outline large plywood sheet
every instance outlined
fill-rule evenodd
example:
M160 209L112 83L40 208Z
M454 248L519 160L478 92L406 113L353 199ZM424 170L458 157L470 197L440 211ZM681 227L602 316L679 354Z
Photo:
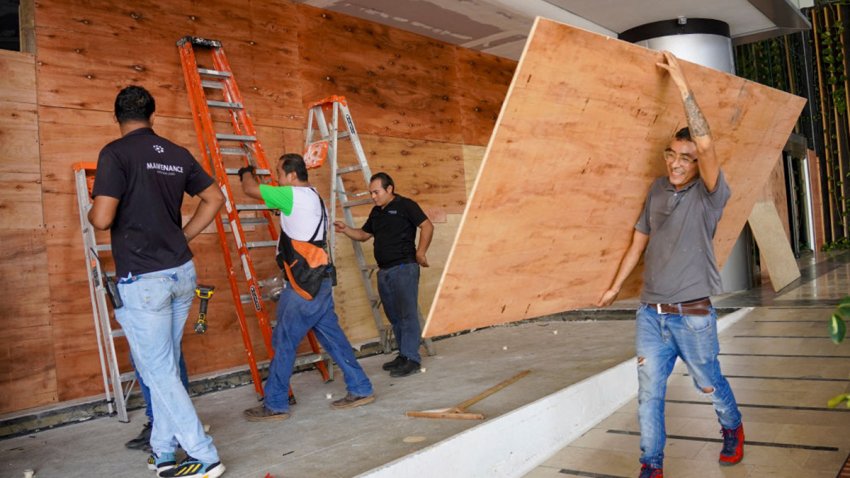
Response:
M661 53L538 18L515 75L475 185L423 334L428 336L519 320L591 305L610 282L630 238L651 180L665 172L661 152L677 128L687 125L678 92L665 73L656 67ZM684 62L683 67L713 131L719 157L733 193L715 237L718 261L723 264L774 164L805 100L720 72Z
M768 272L773 289L777 292L798 278L801 274L787 237L786 229L774 203L770 201L760 201L754 205L753 209L748 221Z

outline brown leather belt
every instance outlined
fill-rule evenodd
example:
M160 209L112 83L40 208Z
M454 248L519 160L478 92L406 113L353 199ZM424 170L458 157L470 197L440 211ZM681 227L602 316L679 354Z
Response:
M660 314L700 315L706 315L710 314L711 302L709 297L703 298L688 302L667 304L661 304L647 303L646 305L655 310Z

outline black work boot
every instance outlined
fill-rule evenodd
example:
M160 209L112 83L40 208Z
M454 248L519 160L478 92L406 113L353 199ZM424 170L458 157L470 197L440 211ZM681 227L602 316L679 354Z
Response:
M142 430L139 435L135 438L125 443L125 446L130 449L145 450L143 449L149 448L149 444L151 435L152 428L152 424L149 422L144 425Z
M404 377L416 373L420 372L420 363L404 358L404 362L390 370L390 377Z
M382 370L389 371L399 366L405 362L405 358L399 354L391 361L387 362L382 365Z

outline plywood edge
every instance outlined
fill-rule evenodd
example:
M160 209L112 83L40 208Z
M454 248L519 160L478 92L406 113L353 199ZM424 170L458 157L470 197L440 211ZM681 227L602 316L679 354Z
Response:
M519 61L514 71L513 79L507 91L494 127L489 139L483 158L476 174L476 178L471 189L465 205L464 210L443 270L435 292L425 324L422 330L422 337L431 337L438 334L431 331L431 326L440 296L439 292L445 284L446 274L449 269L458 245L458 239L468 215L481 175L485 168L497 132L501 126L503 117L507 109L512 92L518 80L518 75L520 71L532 38L542 18L537 16L530 30Z

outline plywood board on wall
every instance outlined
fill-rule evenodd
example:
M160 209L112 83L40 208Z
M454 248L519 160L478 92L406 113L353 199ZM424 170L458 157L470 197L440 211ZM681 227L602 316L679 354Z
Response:
M455 70L453 45L357 18L304 5L298 5L300 22L299 39L301 85L305 107L315 101L333 94L346 96L352 108L352 113L360 131L365 133L459 143L461 139L460 110L454 94Z
M686 124L679 93L665 73L654 65L661 59L660 53L543 19L538 19L511 85L463 219L424 332L428 336L519 320L591 305L611 281L628 243L651 181L665 172L661 152L675 131ZM803 106L804 100L721 72L681 62L712 129L719 157L733 194L714 238L719 263L725 261Z

